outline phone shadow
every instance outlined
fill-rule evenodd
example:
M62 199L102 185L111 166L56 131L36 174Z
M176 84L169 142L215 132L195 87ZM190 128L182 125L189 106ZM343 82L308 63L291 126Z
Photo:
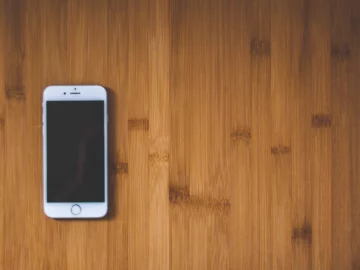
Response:
M108 108L108 212L104 219L110 220L115 219L117 210L116 199L117 182L116 169L116 160L117 156L116 153L117 149L116 130L116 94L113 90L106 86L105 88L107 92Z

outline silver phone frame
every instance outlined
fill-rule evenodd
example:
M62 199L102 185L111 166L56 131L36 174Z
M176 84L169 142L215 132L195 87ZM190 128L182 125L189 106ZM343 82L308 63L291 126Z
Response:
M104 87L97 85L53 85L45 88L43 95L43 100L42 104L43 108L42 118L43 122L43 169L43 200L44 212L48 217L57 219L64 218L74 218L78 219L85 218L102 218L107 214L108 208L108 117L107 110L108 104L106 91ZM105 201L100 203L96 202L86 202L52 203L47 202L47 144L46 125L47 121L46 102L49 101L83 101L86 100L99 100L104 101L104 151L104 169ZM71 210L74 205L78 205L82 208L80 214L74 215ZM80 94L69 94L76 92Z

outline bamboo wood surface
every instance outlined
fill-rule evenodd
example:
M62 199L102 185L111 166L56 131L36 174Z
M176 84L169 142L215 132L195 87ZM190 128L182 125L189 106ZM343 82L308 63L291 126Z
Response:
M360 270L360 75L360 2L356 0L18 0L0 0L0 269L8 270L155 269L212 269L273 270L304 269ZM109 180L110 212L104 220L55 221L46 217L42 209L42 173L41 98L44 87L53 84L100 84L108 89L110 105L109 112Z

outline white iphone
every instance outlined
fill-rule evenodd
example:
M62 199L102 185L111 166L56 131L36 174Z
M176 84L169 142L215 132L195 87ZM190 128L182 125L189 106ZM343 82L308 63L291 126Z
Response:
M102 86L88 85L78 85L74 86L48 86L43 93L43 181L44 211L47 216L53 218L100 218L106 215L108 207L108 179L107 172L108 168L107 133L107 96L106 91Z

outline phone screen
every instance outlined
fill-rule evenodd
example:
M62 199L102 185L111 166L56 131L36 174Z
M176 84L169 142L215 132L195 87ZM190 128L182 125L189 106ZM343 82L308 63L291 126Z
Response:
M105 148L104 123L104 101L46 101L46 147L47 169L47 202L105 202L105 164L104 160L105 156L104 152Z

